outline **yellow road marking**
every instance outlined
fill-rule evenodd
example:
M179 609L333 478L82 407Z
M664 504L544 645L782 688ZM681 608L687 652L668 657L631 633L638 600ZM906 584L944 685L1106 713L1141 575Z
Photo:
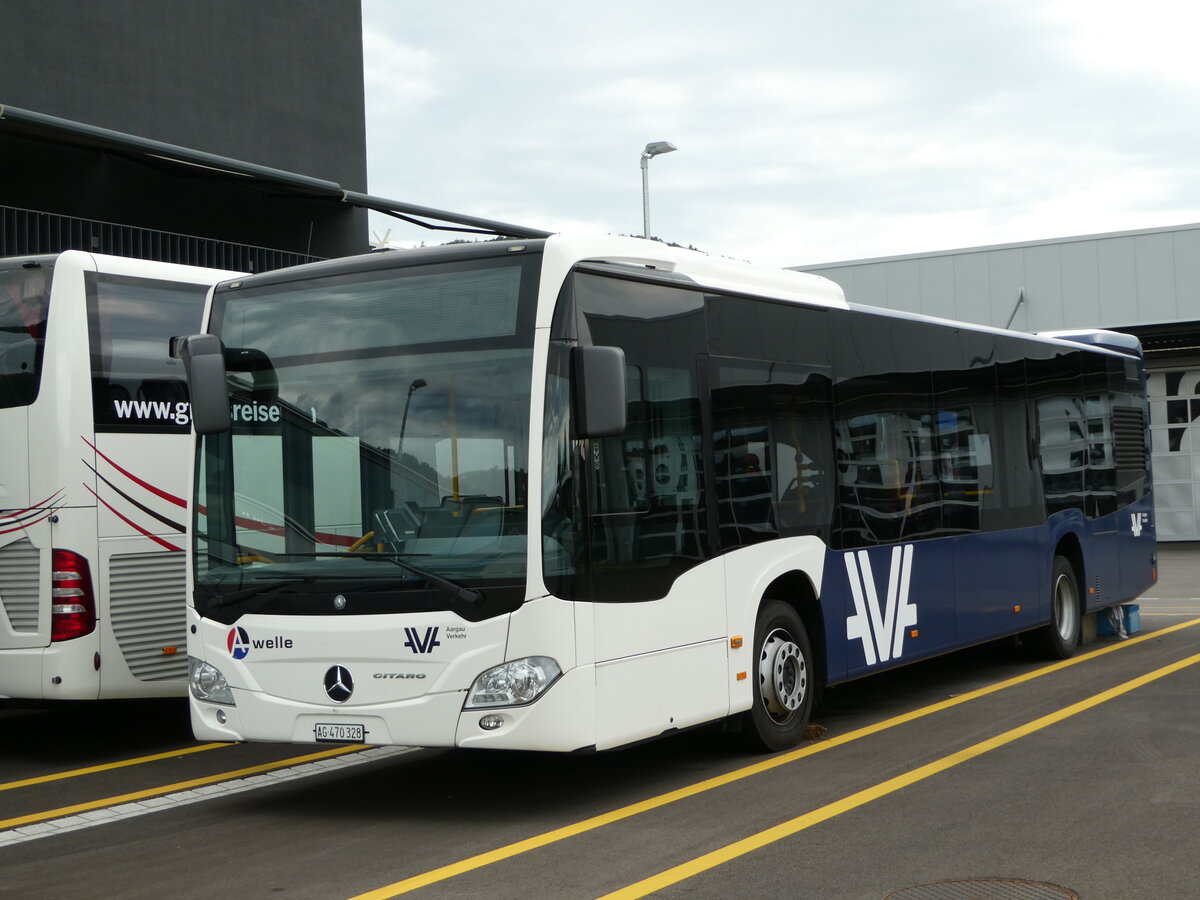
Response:
M0 783L0 791L4 791L87 775L150 762L179 757L207 750L231 746L231 743L208 743L161 753L108 763L6 783Z
M1200 624L1199 618L1112 644L955 697L765 760L761 762L623 807L419 874L383 887L355 896L349 900L385 900L516 856L747 778L832 748L846 744L1005 689L1168 633Z
M775 826L604 896L599 900L635 900L689 878L912 785L1134 690L1147 684L1200 662L1200 653L1138 677L1001 734Z
M225 772L186 781L143 790L51 810L0 820L0 830L8 829L51 819L59 818L93 810L149 798L270 771L342 755L367 749L367 745L351 745L283 760Z

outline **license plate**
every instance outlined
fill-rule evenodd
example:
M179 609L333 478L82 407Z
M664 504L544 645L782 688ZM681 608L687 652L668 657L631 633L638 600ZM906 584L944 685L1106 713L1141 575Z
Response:
M338 742L361 743L365 738L365 726L361 724L339 723L316 723L314 727L315 731L315 740L319 742Z

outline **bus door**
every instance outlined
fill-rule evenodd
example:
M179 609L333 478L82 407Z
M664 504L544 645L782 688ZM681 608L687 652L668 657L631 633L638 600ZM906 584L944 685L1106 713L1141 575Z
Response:
M48 258L43 265L26 265L18 259L0 269L0 650L45 647L49 642L49 608L41 609L38 597L49 596L50 523L55 497L33 495L30 474L30 407L39 393L52 267ZM5 686L0 680L0 694Z
M700 353L705 341L703 295L680 288L577 273L573 283L581 342L622 348L626 365L627 429L621 435L584 441L587 520L585 562L576 578L590 607L596 664L598 732L617 744L653 729L667 730L718 718L728 713L726 600L720 560L712 560L708 532L709 490L704 480Z

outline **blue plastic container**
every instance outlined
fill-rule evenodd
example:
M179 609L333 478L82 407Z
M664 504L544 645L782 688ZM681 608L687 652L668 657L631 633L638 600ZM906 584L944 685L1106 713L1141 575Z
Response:
M1123 618L1126 635L1132 635L1140 632L1140 605L1135 603L1127 603L1118 607L1121 611ZM1117 632L1113 627L1109 619L1108 610L1100 610L1097 614L1097 636L1115 636Z

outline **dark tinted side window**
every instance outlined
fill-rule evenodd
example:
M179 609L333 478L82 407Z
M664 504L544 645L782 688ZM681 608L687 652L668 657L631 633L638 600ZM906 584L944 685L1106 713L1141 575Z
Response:
M0 408L23 406L31 404L38 394L45 339L52 269L47 262L27 269L23 266L0 270Z
M1041 356L1026 361L1030 398L1036 411L1038 453L1040 458L1044 499L1047 515L1068 509L1087 511L1087 477L1091 444L1089 440L1089 412L1085 401L1081 379L1081 363L1084 352L1031 345L1031 352Z
M784 536L816 534L828 540L834 496L830 398L831 386L828 370L785 363L712 357L709 364L712 393L712 450L715 480L714 489L720 544L723 550Z
M720 545L725 550L779 536L815 534L828 541L832 522L835 493L829 353L828 310L733 295L708 294L709 383L712 398L711 451L715 477L713 491Z
M578 273L572 279L580 343L620 347L626 356L627 428L621 436L579 442L588 516L580 537L586 544L583 579L576 577L574 595L599 600L642 600L663 597L680 574L707 557L707 491L703 476L701 410L698 362L705 344L704 299L700 293L670 286Z
M994 443L1001 448L1001 472L999 478L999 501L995 518L994 529L1026 527L1039 524L1043 517L1041 485L1035 465L1033 431L1034 423L1029 402L1024 341L1007 337L996 337L998 412L998 429Z
M933 374L938 470L942 493L942 532L949 535L989 530L998 526L994 513L1004 502L998 487L999 463L1002 453L997 392L994 338L990 335L948 328L939 330L941 350Z
M930 365L946 350L932 346L935 335L928 325L873 315L853 314L836 317L835 410L834 429L838 476L838 543L843 547L859 547L937 536L942 530L941 492Z
M1146 410L1142 372L1139 360L1030 344L1028 350L1032 358L1027 363L1030 399L1036 409L1038 450L1046 514L1075 508L1090 518L1105 516L1145 495L1149 482L1148 448L1146 442Z
M828 325L828 310L789 303L727 295L706 295L708 310L708 344L711 355L789 363L810 367L828 367L830 356Z
M91 273L86 277L95 423L98 430L135 429L141 431L186 431L190 421L190 409L182 363L168 356L170 337L193 333L199 330L207 286Z

